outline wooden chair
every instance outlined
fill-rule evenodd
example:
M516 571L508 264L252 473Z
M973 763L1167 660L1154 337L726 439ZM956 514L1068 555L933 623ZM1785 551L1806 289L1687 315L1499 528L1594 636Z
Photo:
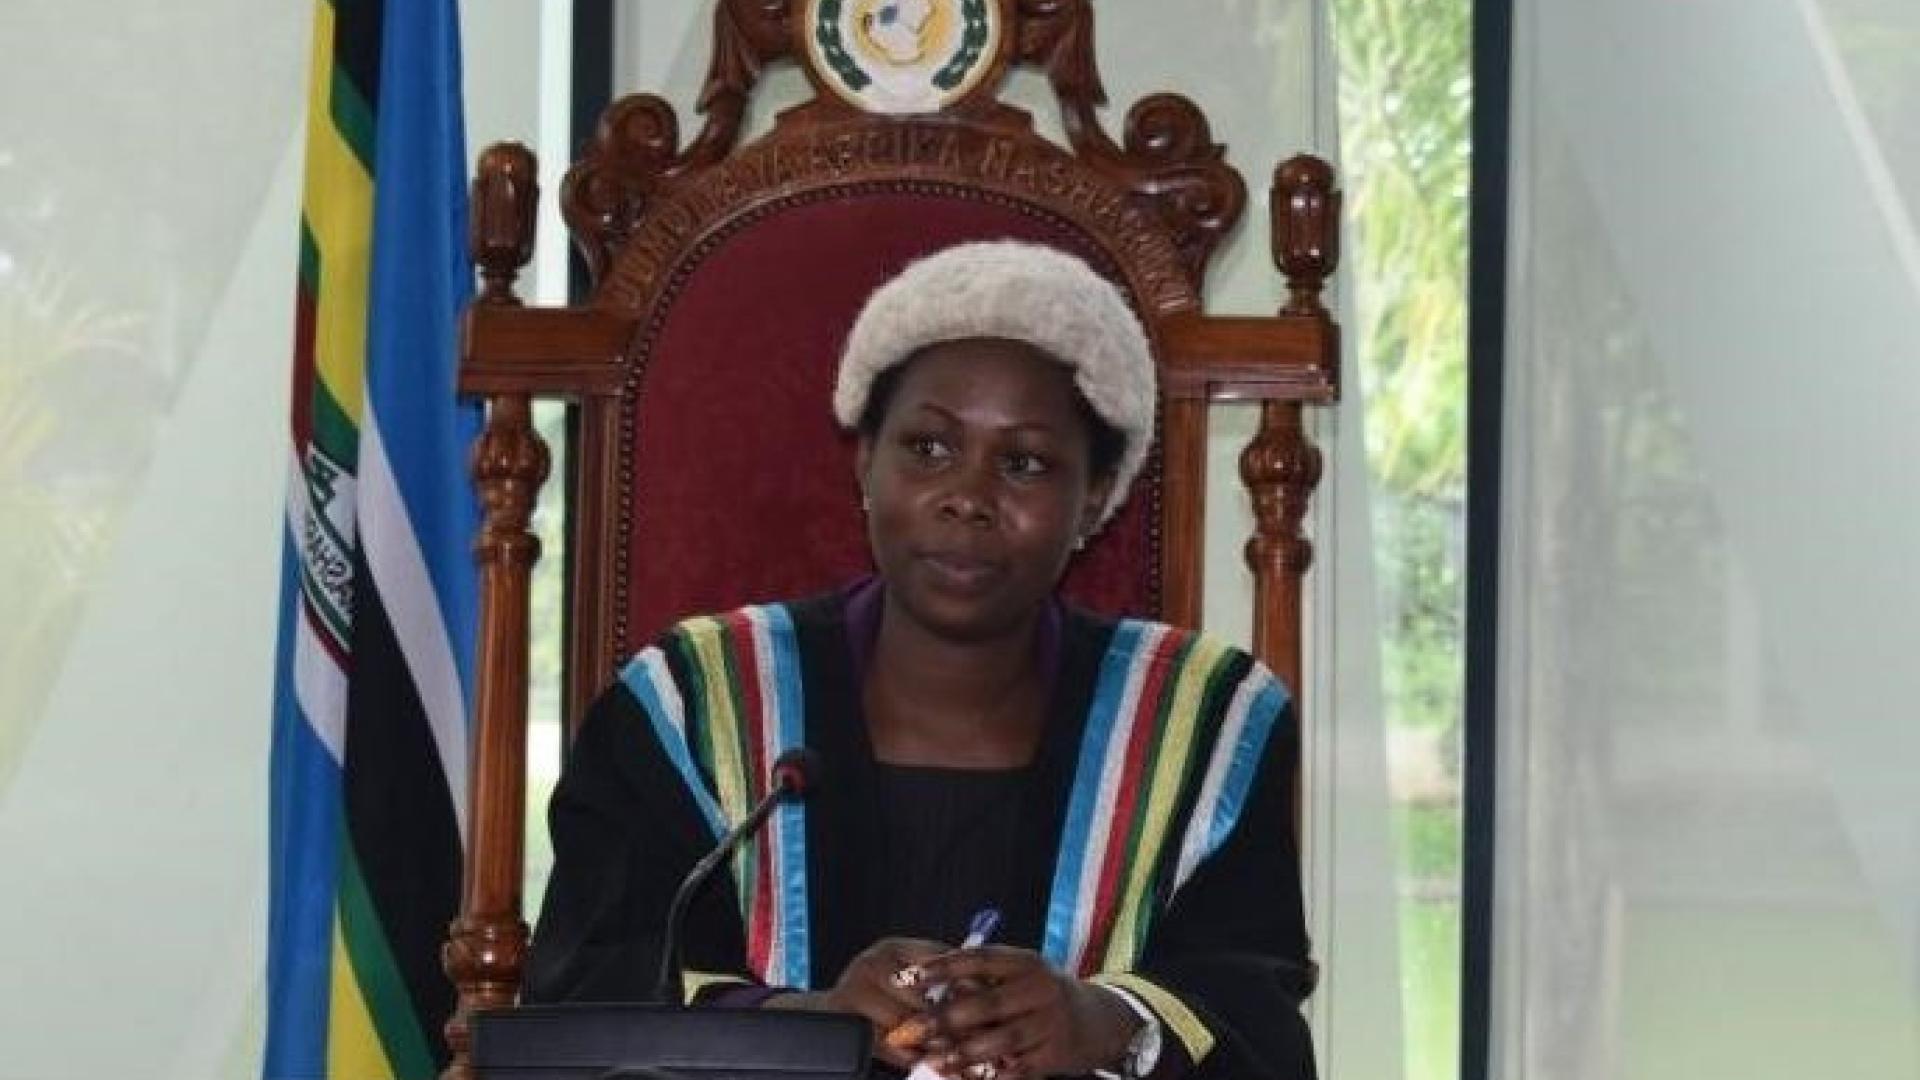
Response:
M1201 312L1201 287L1214 247L1240 220L1247 192L1195 105L1175 94L1154 95L1131 107L1120 143L1102 130L1090 0L912 0L898 5L842 0L717 0L701 132L683 146L673 107L644 93L615 102L563 184L562 209L594 284L581 307L524 308L512 288L533 247L535 162L521 146L494 146L480 158L470 238L484 287L465 320L460 391L486 399L489 420L472 459L487 514L477 544L483 585L469 846L462 908L444 955L461 1002L448 1027L456 1076L465 1074L468 1013L516 1000L528 930L521 917L529 572L540 551L528 522L550 458L529 417L535 395L578 404L563 711L571 725L630 653L679 616L829 589L867 565L848 440L833 428L828 403L839 344L864 295L913 258L962 240L1011 236L1055 244L1084 257L1128 292L1157 351L1163 392L1158 448L1127 509L1078 563L1066 589L1088 606L1197 626L1201 609L1207 408L1215 400L1260 401L1262 424L1240 459L1258 525L1245 550L1255 581L1254 651L1297 689L1301 686L1301 581L1312 555L1301 526L1321 465L1302 428L1302 405L1333 403L1339 388L1337 331L1318 296L1336 261L1338 200L1327 164L1298 156L1273 172L1272 246L1291 291L1276 316L1219 318ZM742 117L764 66L783 60L803 66L816 96L781 115L768 135L742 144ZM1043 69L1057 98L1068 145L1040 138L1026 113L997 98L1003 75L1016 63Z

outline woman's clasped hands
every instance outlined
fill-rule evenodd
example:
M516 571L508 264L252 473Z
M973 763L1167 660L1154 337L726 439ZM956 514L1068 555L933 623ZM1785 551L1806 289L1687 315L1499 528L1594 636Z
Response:
M960 950L935 942L898 938L881 940L856 958L818 1007L864 1015L876 1027L876 1057L902 1069L920 1065L957 1080L1028 1080L1048 1076L1082 1074L1114 1066L1124 1055L1138 1018L1115 994L1059 972L1034 951L998 944Z

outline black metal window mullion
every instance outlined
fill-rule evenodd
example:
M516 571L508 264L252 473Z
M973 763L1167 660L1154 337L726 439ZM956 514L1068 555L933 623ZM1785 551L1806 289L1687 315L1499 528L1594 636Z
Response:
M613 0L573 0L570 87L569 161L591 141L601 115L611 102L613 94L613 64L616 21ZM588 287L585 262L569 244L569 304L585 303ZM557 191L548 197L558 198Z
M1505 351L1512 40L1512 0L1476 0L1473 13L1473 103L1468 305L1468 475L1464 735L1463 909L1461 973L1461 1080L1491 1080L1496 774L1496 705Z
M615 15L613 0L574 0L569 48L569 134L566 148L547 148L548 153L564 153L570 162L591 139L601 115L612 101ZM572 597L575 585L572 554L576 549L576 517L572 500L577 484L581 424L578 404L566 405L564 428L564 469L559 497L564 500L563 552L547 555L562 558L563 596ZM568 303L574 305L585 304L589 290L587 267L577 248L568 243ZM570 604L561 604L562 686L571 686L571 646L573 635ZM570 723L561 724L562 760L568 748L570 725L581 718L571 716ZM546 198L560 198L559 191L546 193Z

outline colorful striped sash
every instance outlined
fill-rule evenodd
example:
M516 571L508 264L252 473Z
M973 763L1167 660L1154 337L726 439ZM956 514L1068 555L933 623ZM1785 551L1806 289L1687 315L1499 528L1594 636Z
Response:
M1269 737L1289 698L1275 676L1228 645L1151 622L1128 620L1117 625L1100 667L1080 746L1047 911L1042 952L1055 966L1081 976L1132 969L1156 914L1229 835L1241 815ZM770 765L779 753L806 741L799 650L790 611L784 606L765 606L686 621L630 662L620 676L649 717L656 735L717 839L766 793ZM781 806L760 839L744 845L732 866L743 910L750 970L769 985L810 987L804 803Z
M784 750L803 745L805 707L795 626L786 606L748 607L722 616L694 618L677 625L662 642L639 653L622 671L621 680L644 707L659 742L718 839L767 795L771 765ZM749 969L770 986L810 987L810 948L803 804L789 801L777 809L760 835L743 844L732 863L745 928ZM673 678L669 654L690 677L682 685Z
M1130 970L1138 959L1152 921L1203 860L1221 846L1239 819L1269 736L1288 699L1284 687L1268 671L1222 643L1151 622L1127 619L1117 626L1102 662L1083 736L1049 903L1042 952L1057 968L1080 976Z

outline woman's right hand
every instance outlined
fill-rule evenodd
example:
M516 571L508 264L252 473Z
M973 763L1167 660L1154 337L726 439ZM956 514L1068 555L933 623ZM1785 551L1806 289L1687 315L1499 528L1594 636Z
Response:
M884 938L854 957L831 990L784 994L769 998L766 1008L840 1012L866 1017L874 1027L873 1056L899 1068L907 1068L922 1057L922 1042L892 1043L885 1037L909 1019L925 1011L924 987L897 978L897 973L952 950L949 944L912 938Z

